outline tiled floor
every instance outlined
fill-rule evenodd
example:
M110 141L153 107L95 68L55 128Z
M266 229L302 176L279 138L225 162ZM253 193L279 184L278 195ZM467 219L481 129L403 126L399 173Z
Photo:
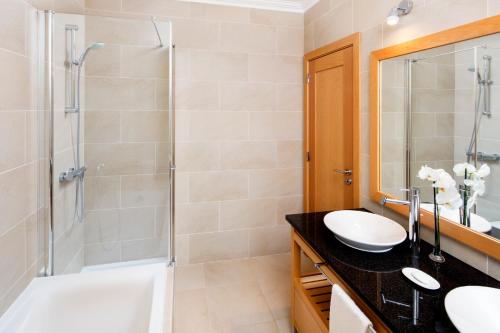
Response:
M284 254L246 259L225 261L177 267L175 279L174 333L270 333L290 333L289 315L290 305L290 254Z

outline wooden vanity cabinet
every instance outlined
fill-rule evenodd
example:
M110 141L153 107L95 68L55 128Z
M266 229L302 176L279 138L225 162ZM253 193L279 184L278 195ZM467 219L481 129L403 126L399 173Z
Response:
M291 258L292 260L292 290L291 319L292 325L298 333L329 333L329 322L331 290L332 283L337 284L345 291L372 322L377 333L392 332L382 321L360 298L335 272L331 267L325 264L323 259L305 242L295 230L292 230ZM301 251L319 268L313 273L301 273Z

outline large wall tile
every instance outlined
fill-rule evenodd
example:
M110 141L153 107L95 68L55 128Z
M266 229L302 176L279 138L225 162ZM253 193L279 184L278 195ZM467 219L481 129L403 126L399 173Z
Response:
M160 206L167 202L169 176L165 174L160 174L158 175L144 175L122 176L121 179L121 193L122 207Z
M300 112L260 112L256 113L250 113L250 139L267 140L301 140L303 131L303 114Z
M244 230L240 231L231 231L211 233L191 235L189 239L189 263L195 263L226 259L239 258L248 256L248 232Z
M176 109L179 110L215 110L219 109L219 90L217 82L202 81L198 82L186 81L176 81L175 97Z
M277 163L278 167L304 167L304 155L303 148L304 150L304 145L302 141L296 140L298 141L283 141L277 142Z
M245 23L249 22L250 14L250 9L246 8L239 7L233 6L228 6L214 5L199 3L191 3L191 9L190 16L191 18L212 20L215 21L219 21L234 22Z
M118 209L112 209L108 210L87 211L85 218L85 243L102 243L115 242L120 239L120 214Z
M87 15L85 25L86 41L97 41L109 44L140 45L147 45L154 46L158 45L158 39L152 23L148 20L130 20L119 18ZM167 36L168 32L168 27L164 24L159 24L160 33Z
M102 177L95 177L87 176L85 179L85 200L86 209L101 209L118 208L120 205L120 176Z
M220 37L219 24L218 22L214 22L198 20L177 19L173 20L175 32L176 47L184 48L203 49L218 49L220 44Z
M121 63L120 59L121 53L121 49L119 45L107 44L105 47L98 50L97 53L90 53L86 61L85 70L85 75L90 76L119 76L121 71ZM96 42L93 40L89 40L88 43Z
M226 142L222 144L222 167L225 169L264 169L276 167L276 147L274 143L264 142Z
M303 27L304 19L302 14L274 11L256 9L252 9L250 15L250 19L252 23L262 24L276 26Z
M117 11L121 10L122 0L85 0L85 7L91 9L99 9L104 10Z
M155 108L155 81L150 79L99 78L94 77L85 79L86 107L89 110L151 110Z
M94 265L110 263L117 262L121 260L121 251L120 242L109 242L105 243L88 244L84 246L85 251L85 265Z
M195 143L176 143L176 165L178 172L211 170L220 169L221 154L219 144L217 143L210 143L199 142Z
M190 118L190 123L189 127L190 135L190 139L194 141L231 140L246 140L248 137L248 114L244 112L192 112Z
M168 243L167 239L156 238L147 239L126 241L122 242L122 261L139 260L151 258L165 257L167 253Z
M0 237L0 267L3 273L0 276L0 294L4 295L10 288L23 274L26 269L26 246L25 223L20 223L18 224Z
M244 172L234 171L228 172L213 172L195 173L190 175L189 193L190 201L194 202L201 201L217 201L248 198L248 175Z
M275 107L275 88L273 84L257 83L224 83L221 87L221 96L222 109L226 111L272 111Z
M276 110L281 111L289 111L302 112L303 107L302 103L303 97L303 84L277 84L276 87Z
M124 240L145 239L154 237L155 227L155 209L152 207L146 207L142 208L134 208L122 209L119 211L120 223L120 239Z
M84 114L84 131L85 135L84 137L85 143L115 143L120 141L120 131L121 113L117 111L102 112L86 111Z
M314 47L317 48L325 45L353 33L353 5L352 1L345 1L344 3L323 15L314 22Z
M26 151L25 150L27 137L26 132L27 132L26 113L22 112L0 112L0 156L3 156L0 160L0 172L11 169L24 163L26 155Z
M9 171L4 173L0 174L0 210L2 213L2 217L0 220L0 235L11 228L24 218L35 211L35 172L33 163Z
M302 27L295 28L285 27L277 27L277 52L281 54L286 54L291 55L302 56L304 52L304 28Z
M256 170L249 173L250 180L249 184L249 194L251 198L266 197L295 196L301 194L302 188L301 181L302 169L277 169L275 170Z
M168 142L168 119L169 113L164 111L156 112L149 112L140 111L136 112L121 112L121 142Z
M155 169L155 145L151 143L125 143L123 144L87 144L85 147L85 160L88 176L94 176L127 175L134 174L144 174L153 173Z
M221 225L224 230L245 229L275 224L276 218L276 203L274 200L264 199L259 199L255 200L244 200L226 201L221 204Z
M280 226L257 228L250 231L249 241L250 247L250 256L258 256L285 253L290 250L290 225L280 225Z
M246 81L248 77L248 55L244 53L222 52L218 52L202 50L192 50L190 54L190 67L191 79L202 81L228 80L235 81Z
M141 13L155 15L160 16L181 17L185 17L189 16L190 8L189 3L179 1L171 0L151 0L147 1L139 0L122 0L122 7L123 11L134 13Z
M176 234L191 234L217 231L219 224L219 203L190 203L188 204L180 204L176 205Z
M24 2L15 0L3 0L2 4L2 8L0 11L0 48L4 48L20 54L26 54L26 38L28 37L26 31L28 27L27 20L28 8Z
M157 48L133 46L121 46L121 75L128 77L162 78L168 78L169 73L168 66L168 59L169 53L168 49L162 48Z
M30 110L33 106L31 84L31 66L30 61L28 58L0 49L0 110Z
M227 23L221 23L221 48L224 50L247 52L272 53L276 51L276 28L272 26L257 25L249 24Z

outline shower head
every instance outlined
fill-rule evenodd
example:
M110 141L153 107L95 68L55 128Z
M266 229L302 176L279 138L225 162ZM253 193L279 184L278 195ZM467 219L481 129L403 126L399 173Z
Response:
M82 54L78 61L78 65L81 66L85 60L86 58L86 57L91 50L99 49L105 47L105 43L99 42L95 42L88 46Z

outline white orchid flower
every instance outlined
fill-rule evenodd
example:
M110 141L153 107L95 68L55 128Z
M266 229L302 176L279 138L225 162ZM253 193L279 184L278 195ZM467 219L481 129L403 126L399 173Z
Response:
M467 200L467 211L470 211L473 206L477 203L478 193L479 192L474 192L472 196Z
M420 179L424 180L433 181L437 181L441 172L445 171L441 169L433 169L427 166L428 165L423 165L425 166L422 166L417 175Z
M480 177L480 178L484 178L488 176L489 175L491 171L490 172L490 167L486 164L482 164L480 168L476 171L474 175Z
M470 187L475 194L477 192L480 196L484 195L485 191L485 182L483 179L479 178L475 178L473 179L468 179L464 180L464 183L465 185Z
M439 170L441 170L436 180L433 185L433 187L434 187L445 190L446 189L450 189L455 187L456 183L454 179L448 173L441 169Z
M476 172L476 170L475 166L468 163L457 163L453 168L453 170L456 176L461 176L461 177L465 176L465 172L467 169L467 173L470 174Z
M440 190L436 196L436 202L438 205L442 205L447 208L455 210L460 208L462 205L462 200L460 195L454 186L450 188L446 188L448 189L441 191Z

